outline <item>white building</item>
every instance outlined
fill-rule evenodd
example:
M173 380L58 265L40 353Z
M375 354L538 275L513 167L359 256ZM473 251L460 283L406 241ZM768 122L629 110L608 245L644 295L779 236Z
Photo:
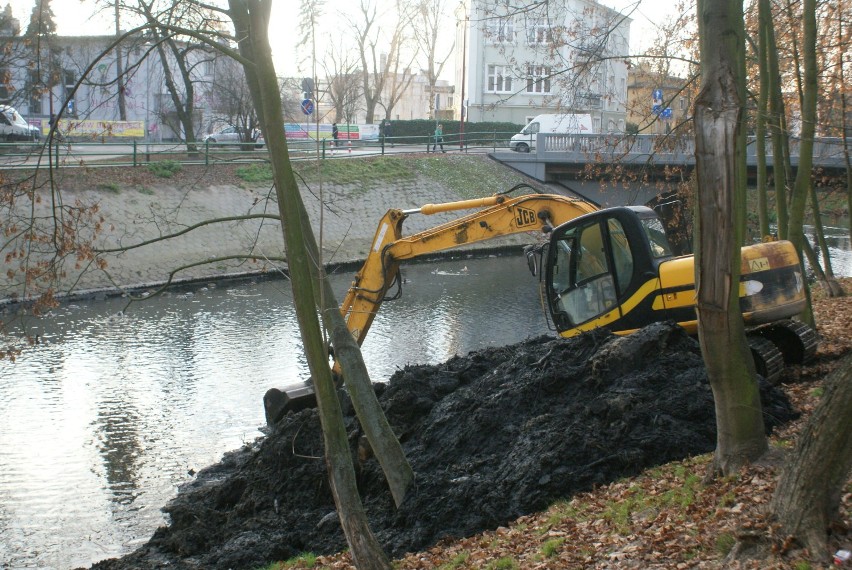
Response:
M117 75L117 53L121 54L123 97L126 114L122 125L103 136L131 136L153 140L183 140L180 123L176 119L172 98L166 86L164 67L152 43L142 36L124 42L120 52L107 50L114 40L115 36L51 36L38 46L32 41L21 36L0 34L3 54L0 58L0 75L5 79L0 85L0 103L12 105L32 124L46 128L50 115L62 113L61 117L83 127L84 123L120 121ZM206 132L216 120L211 98L217 72L225 62L211 49L195 49L189 62L194 92L193 97L196 135ZM181 80L175 82L182 99L187 98ZM133 122L131 135L126 129Z
M556 0L534 4L520 0L466 0L463 8L458 11L457 46L467 48L459 50L456 68L456 85L463 86L468 121L503 121L524 124L540 113L587 113L592 115L595 132L622 132L626 125L628 61L630 19L591 0Z

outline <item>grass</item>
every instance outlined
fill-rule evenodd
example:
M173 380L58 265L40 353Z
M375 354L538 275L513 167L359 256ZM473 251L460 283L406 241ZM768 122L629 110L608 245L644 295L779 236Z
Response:
M416 174L411 165L417 160L394 157L377 157L375 158L363 158L355 160L345 159L325 160L318 163L314 161L294 163L295 170L307 181L317 182L321 177L325 182L333 184L345 184L371 182L377 183L382 182L413 180Z
M487 570L515 570L519 568L518 564L513 558L509 557L503 557L499 559L488 564L486 567Z
M116 194L121 194L121 187L118 183L114 182L105 182L97 185L97 189Z
M737 541L733 534L725 531L716 537L716 550L721 557L726 557L736 544Z
M463 551L456 554L447 562L439 567L439 570L454 570L464 566L468 560L470 556L469 552Z
M550 558L556 555L562 545L565 541L565 538L553 538L555 539L550 539L544 542L541 548L541 552L542 556L546 558Z
M241 179L248 183L267 183L273 181L273 175L271 165L265 163L263 164L254 164L244 167L237 168L236 175Z
M274 562L257 570L290 570L315 568L317 564L317 556L312 553L303 553L284 562Z
M172 160L165 160L157 162L149 163L148 170L153 174L161 178L172 178L175 174L181 170L182 166L179 162Z

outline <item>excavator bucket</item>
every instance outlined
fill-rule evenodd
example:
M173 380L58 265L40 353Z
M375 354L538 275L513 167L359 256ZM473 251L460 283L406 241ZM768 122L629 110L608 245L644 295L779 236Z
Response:
M287 412L292 411L296 412L304 409L316 407L316 397L311 385L289 387L283 391L276 388L269 389L264 395L263 400L267 426L273 427Z

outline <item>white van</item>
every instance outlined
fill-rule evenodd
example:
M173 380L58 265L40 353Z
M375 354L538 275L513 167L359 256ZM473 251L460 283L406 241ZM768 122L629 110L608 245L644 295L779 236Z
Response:
M528 152L536 147L537 133L584 134L592 134L592 119L590 114L542 114L533 118L520 133L512 136L509 143L509 148L519 152Z
M39 139L41 134L38 128L29 124L18 112L15 108L7 105L0 105L0 141L34 141Z

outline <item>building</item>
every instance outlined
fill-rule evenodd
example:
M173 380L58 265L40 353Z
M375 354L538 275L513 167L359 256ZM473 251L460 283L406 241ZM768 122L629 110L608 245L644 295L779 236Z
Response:
M51 115L61 113L66 125L78 134L105 137L128 136L150 140L184 140L183 129L177 118L171 93L167 87L165 67L151 39L143 35L127 38L118 49L109 49L115 39L115 35L95 36L44 36L33 39L18 35L20 28L16 20L9 21L9 13L0 16L0 103L13 106L32 124L40 127L46 132ZM190 51L187 64L193 88L193 124L197 135L207 132L214 125L222 122L222 97L217 95L217 83L227 83L216 79L232 66L230 61L214 50L198 46ZM185 101L187 89L177 79L177 93ZM174 55L165 52L172 70L176 70ZM126 115L122 121L119 109L123 103ZM117 81L120 67L122 74L121 83Z
M690 84L686 79L654 70L648 63L643 63L630 69L628 85L628 108L627 121L635 131L641 134L664 134L676 130L682 132L684 126L688 126L691 116L694 91L697 87L696 83Z
M524 124L540 113L591 113L595 132L623 132L626 128L628 59L630 19L591 0L561 0L532 4L518 0L466 0L457 14L458 21L456 46L461 46L456 67L456 85L464 85L463 97L468 121L502 121Z

